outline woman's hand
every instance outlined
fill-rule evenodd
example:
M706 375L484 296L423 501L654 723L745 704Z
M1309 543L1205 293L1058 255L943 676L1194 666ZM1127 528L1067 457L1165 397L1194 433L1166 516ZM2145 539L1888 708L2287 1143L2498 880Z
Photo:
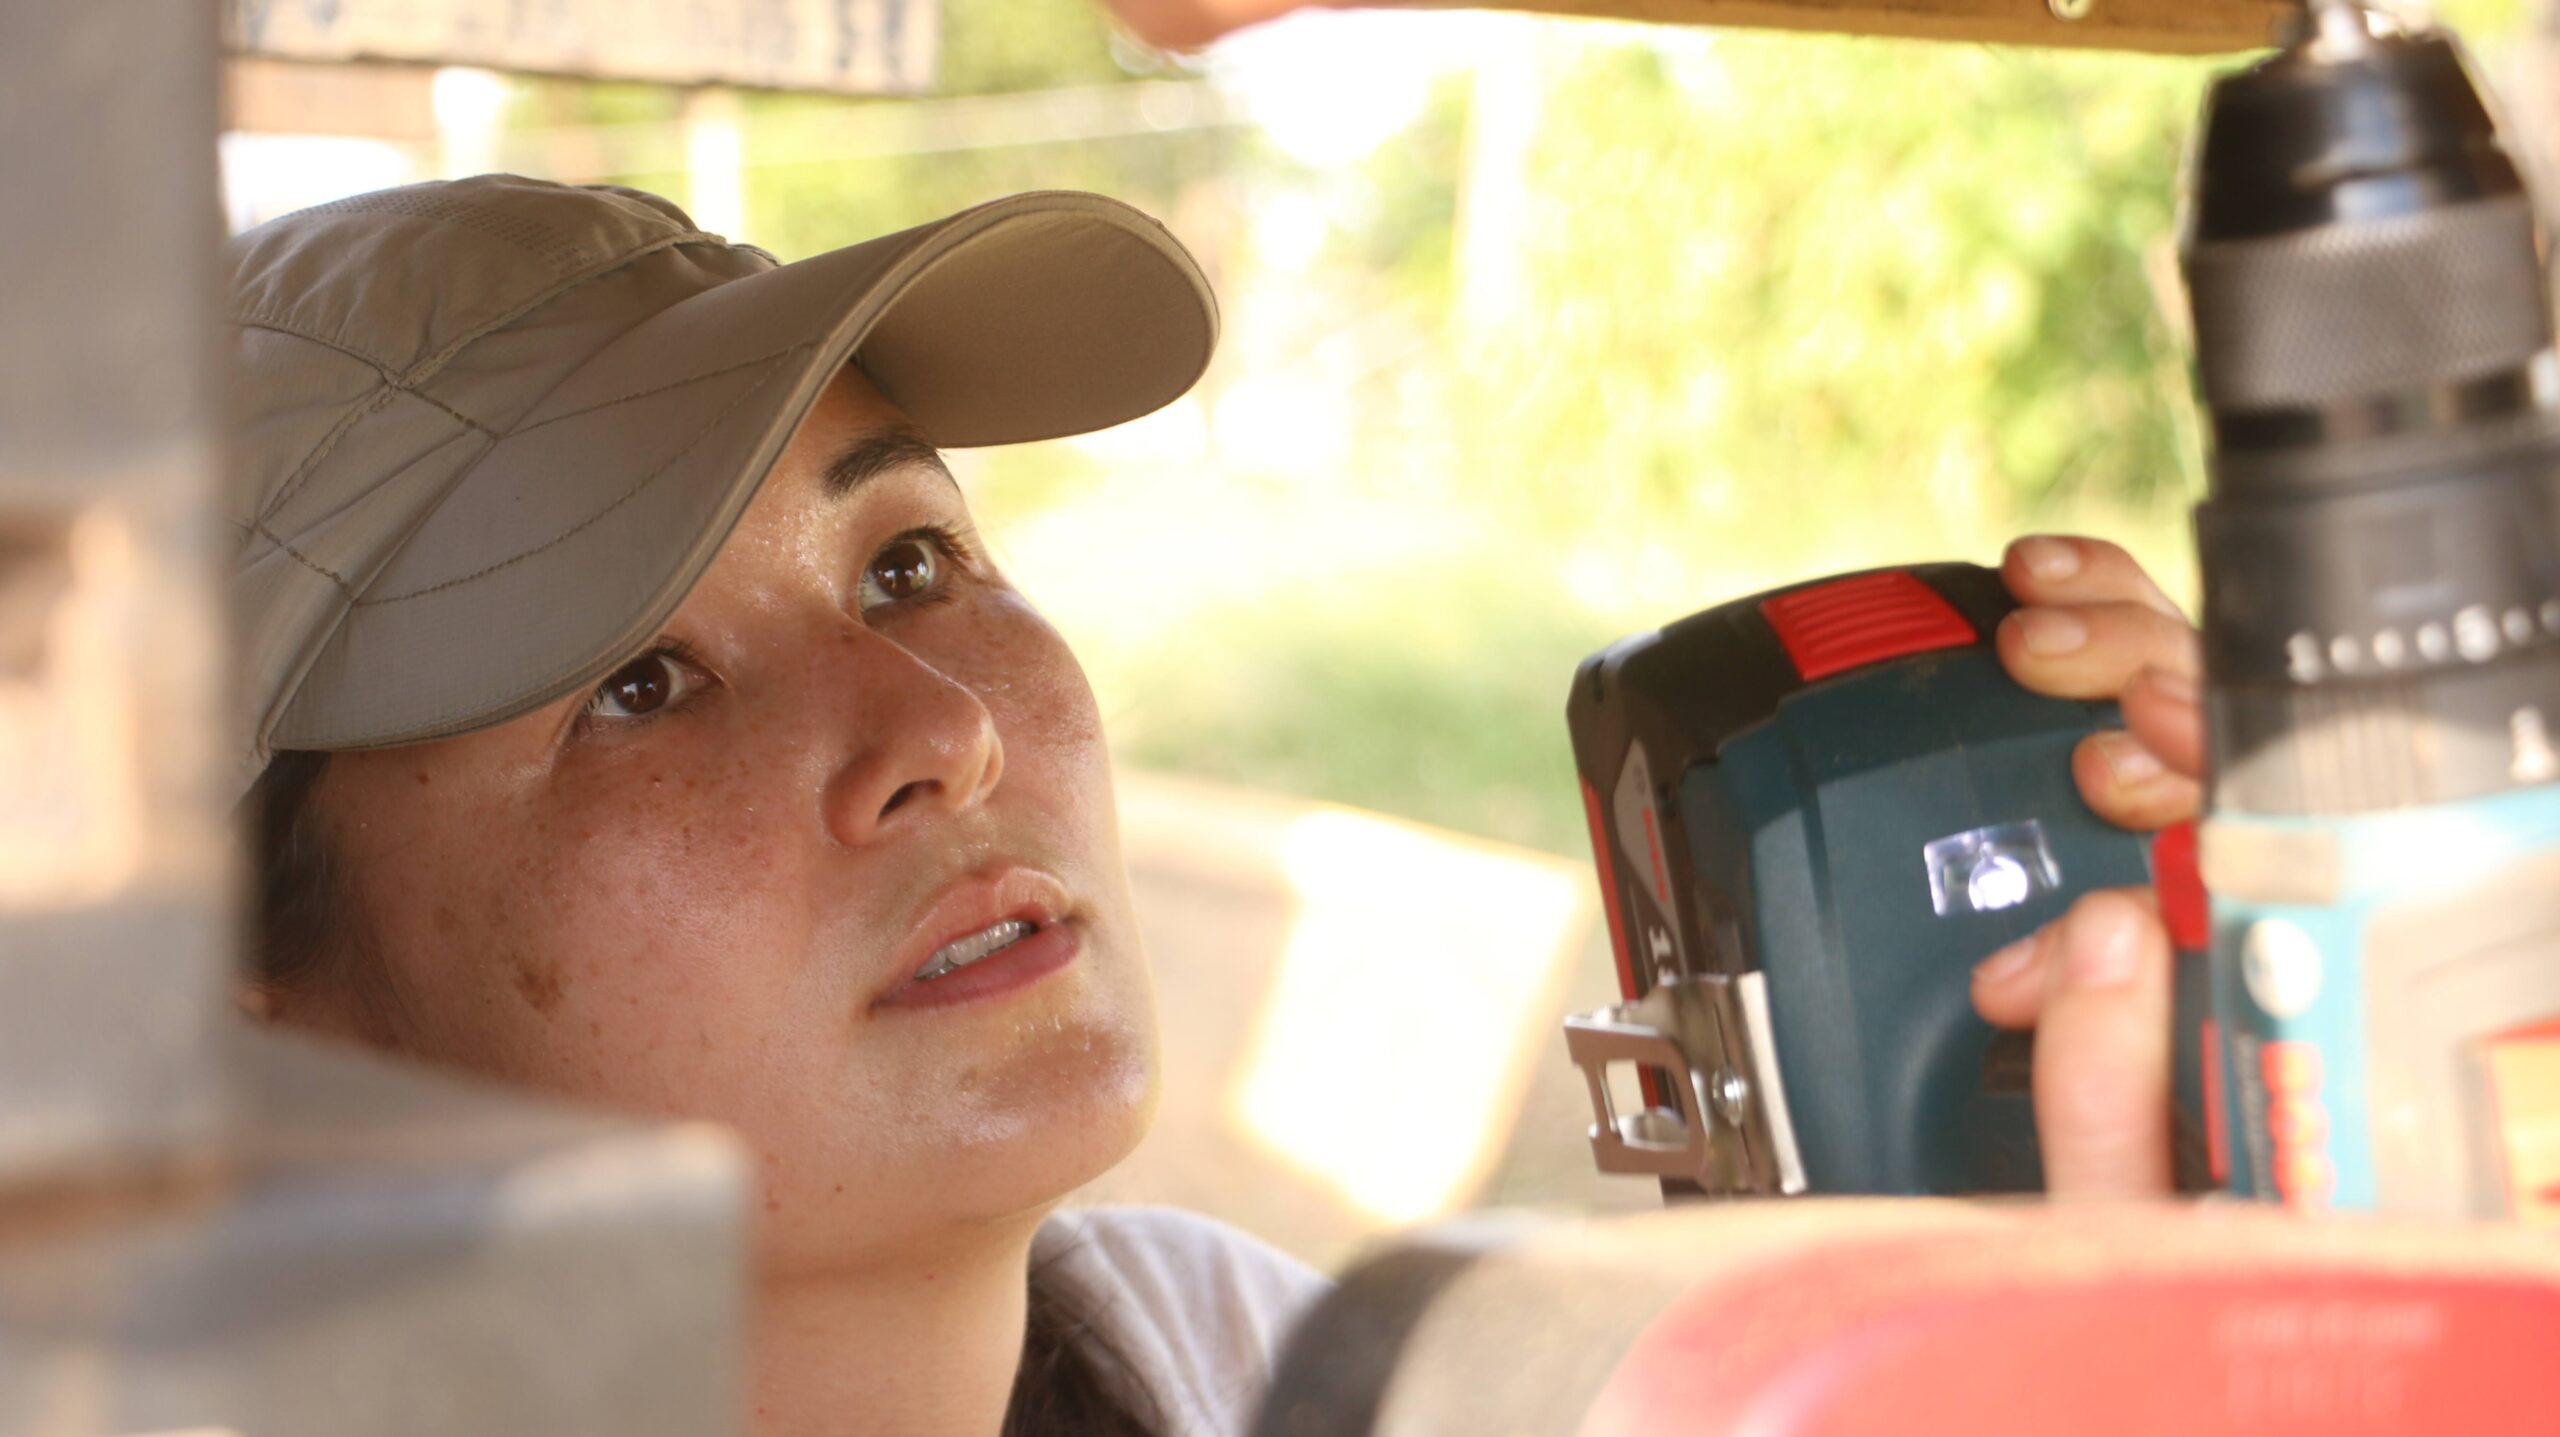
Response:
M2171 950L2149 890L2114 890L2086 895L2047 927L1983 962L1973 976L1974 1005L1994 1025L2037 1029L2033 1095L2048 1189L2056 1197L2134 1197L2170 1194ZM2150 830L2193 817L2199 809L2204 751L2197 633L2136 562L2114 544L2086 538L2034 537L2012 543L2002 565L2007 586L2023 607L2001 625L1995 644L2008 673L2029 690L2060 697L2119 700L2127 727L2085 739L2072 757L2075 784L2096 813L2127 828Z

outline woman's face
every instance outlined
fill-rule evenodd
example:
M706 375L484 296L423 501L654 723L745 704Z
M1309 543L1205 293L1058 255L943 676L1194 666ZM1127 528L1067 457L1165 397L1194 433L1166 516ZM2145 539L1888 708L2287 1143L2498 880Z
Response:
M414 747L342 755L329 766L318 801L349 872L373 995L320 1016L431 1060L624 1110L715 1119L742 1131L760 1156L767 1259L861 1261L963 1226L1032 1212L1123 1157L1145 1128L1156 1090L1153 1012L1120 857L1106 760L1092 694L1064 642L987 562L953 482L877 391L850 369L828 391L652 652L586 693L478 733ZM1010 937L1011 946L935 977L926 972Z

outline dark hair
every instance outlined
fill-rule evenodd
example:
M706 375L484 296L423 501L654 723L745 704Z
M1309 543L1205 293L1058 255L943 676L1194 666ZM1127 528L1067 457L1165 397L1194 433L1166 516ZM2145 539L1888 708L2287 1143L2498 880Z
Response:
M330 757L327 752L278 752L243 801L256 863L248 949L250 980L273 999L328 982L349 984L361 1006L389 1001L388 979L368 960L373 950L345 890L345 874L316 795ZM1001 1437L1156 1437L1166 1426L1150 1394L1117 1346L1094 1325L1054 1270L1055 1258L1030 1273L1025 1338Z
M248 952L250 977L259 987L273 991L305 986L317 977L324 955L343 945L342 922L344 915L336 863L312 797L330 756L324 752L292 751L276 754L244 799L254 864Z

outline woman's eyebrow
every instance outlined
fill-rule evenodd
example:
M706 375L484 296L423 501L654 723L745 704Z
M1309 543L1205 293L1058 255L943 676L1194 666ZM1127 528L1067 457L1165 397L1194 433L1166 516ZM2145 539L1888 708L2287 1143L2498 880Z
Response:
M937 448L911 429L901 426L876 431L852 442L828 463L823 477L826 496L830 499L842 499L881 474L910 465L922 465L950 479L949 471Z

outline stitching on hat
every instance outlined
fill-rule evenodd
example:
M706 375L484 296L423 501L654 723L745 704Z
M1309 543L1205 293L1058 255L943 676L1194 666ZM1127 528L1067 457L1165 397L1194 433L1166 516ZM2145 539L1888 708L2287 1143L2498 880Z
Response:
M246 329L265 329L305 340L366 364L387 377L392 371L392 366L382 357L298 327L284 317L292 306L280 301L254 310L229 314L225 318L235 326Z
M793 344L725 366L621 395L559 414L513 431L514 435L528 434L549 426L584 416L605 409L697 383L742 369L766 363L789 353L810 347L805 344Z
M240 319L233 321L241 328L262 329L300 339L368 365L385 385L438 410L465 428L493 439L504 437L501 432L461 411L412 383L407 376L393 369L383 360L329 338L303 330L287 323L258 319Z
M262 520L243 527L246 531L266 539L269 543L307 569L329 580L352 600L356 597L353 586L343 577L308 557L273 531Z
M259 509L258 518L262 521L289 502L316 471L320 463L357 424L387 408L395 396L404 394L451 418L467 432L479 434L493 442L504 436L435 399L401 383L395 376L381 375L382 384L367 403L349 411L320 442L288 479L282 488Z
M587 271L569 276L550 290L476 328L465 331L440 350L417 363L404 375L409 382L420 383L433 377L458 354L487 335L520 322L578 288L617 273L644 258L701 238L696 231L667 235L647 245L599 263Z
M351 408L322 438L288 478L285 484L256 513L261 523L295 496L320 463L357 424L386 407L398 391L386 385L378 387L368 403Z
M243 328L263 328L300 337L369 364L407 386L426 381L462 350L486 335L513 324L589 282L620 272L625 266L664 250L705 238L694 231L669 235L603 261L590 261L591 269L562 276L552 289L538 293L514 309L503 311L482 324L463 332L443 348L414 363L408 370L398 370L389 360L299 328L285 318L295 307L293 294L282 295L255 309L227 313L225 320Z
M387 405L393 392L427 397L415 387L433 376L463 350L490 333L517 322L581 286L617 272L647 256L688 243L711 243L723 248L736 248L698 230L669 235L565 279L550 291L461 335L405 372L393 370L386 362L304 332L272 315L272 306L248 315L234 315L231 322L246 328L263 328L296 337L371 364L387 386L369 404L341 419L259 512L262 519L290 500L323 459L358 421ZM435 404L448 415L494 438L503 437L443 405ZM348 207L366 195L332 203L333 207ZM577 372L573 369L558 381L564 383Z
M232 519L231 524L245 538L263 538L276 549L284 553L309 570L329 580L352 600L359 597L355 584L329 567L309 557L268 524L271 510L247 524ZM451 443L456 436L447 436L426 452L431 454ZM404 465L396 473L405 473L410 466Z
M493 440L504 437L501 432L467 415L433 395L412 385L400 376L387 374L384 379L393 388L444 414L468 431L475 432Z
M410 600L468 584L515 565L559 545L597 523L641 492L687 455L743 403L772 381L772 372L743 389L697 430L693 437L619 495L586 518L543 543L481 569L423 588L399 594L356 598L355 606L372 607ZM786 353L810 346L793 346L776 354Z

